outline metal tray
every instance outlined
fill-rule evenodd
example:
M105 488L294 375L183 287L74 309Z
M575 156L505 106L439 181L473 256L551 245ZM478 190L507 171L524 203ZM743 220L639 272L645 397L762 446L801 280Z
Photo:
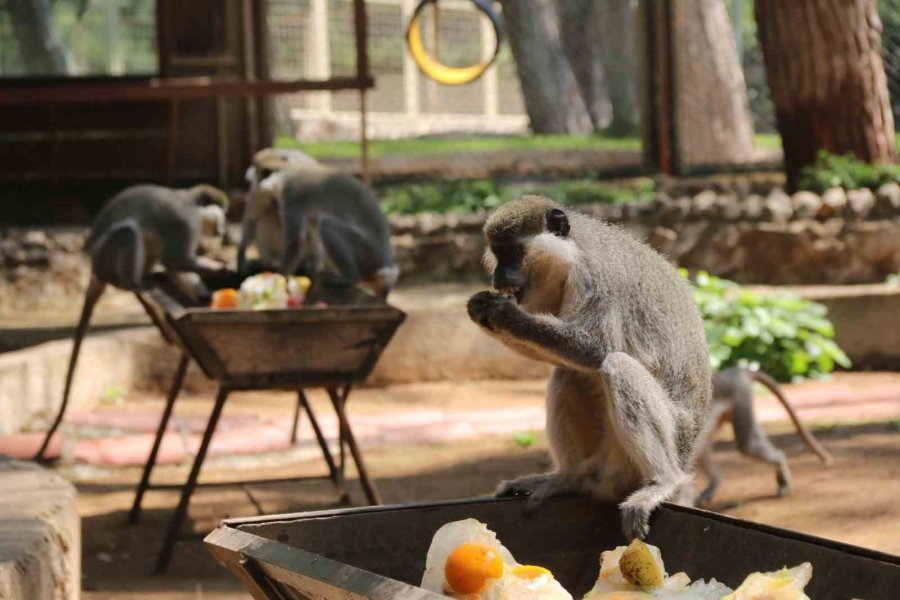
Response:
M344 291L340 304L330 303L327 308L304 307L287 309L253 310L218 310L189 306L168 290L160 287L141 293L142 301L163 334L186 349L209 378L219 381L227 381L233 389L294 389L299 385L315 386L339 382L360 383L369 375L381 353L406 316L401 310L382 302L373 302L359 291L359 301L353 302Z
M486 523L521 563L545 565L576 598L585 593L597 578L600 552L623 544L617 508L581 497L552 498L542 510L525 518L522 499L476 499L436 503L351 509L227 520L204 540L212 554L237 577L256 598L327 599L436 599L442 597L416 587L423 573L426 554L434 532L446 522L472 517ZM648 542L660 547L669 573L684 571L693 579L713 577L735 588L749 572L774 570L806 561L812 562L814 574L806 593L814 600L896 600L900 586L900 557L699 510L666 504L654 514Z

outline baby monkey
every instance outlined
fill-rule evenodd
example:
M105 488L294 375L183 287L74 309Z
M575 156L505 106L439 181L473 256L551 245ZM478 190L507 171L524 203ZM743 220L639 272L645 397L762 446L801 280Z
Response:
M752 385L754 381L759 382L771 391L787 411L805 445L827 465L833 462L832 458L801 421L775 380L764 373L732 367L716 373L712 378L713 398L708 425L700 437L697 448L698 466L709 478L708 485L696 500L700 506L709 506L721 481L721 473L714 462L713 449L715 433L725 421L731 421L737 446L740 452L749 457L775 465L779 496L789 494L791 485L791 477L785 453L773 446L755 417L753 403L754 399Z
M197 275L220 273L225 267L219 263L196 254L202 236L221 238L225 233L225 214L229 200L225 193L211 186L199 185L189 189L174 189L153 185L135 185L124 190L112 198L96 217L85 245L91 257L91 278L86 291L82 312L75 331L73 347L68 367L61 406L34 459L42 460L51 439L63 419L66 410L81 344L86 333L93 310L108 285L130 291L141 291L146 277L163 268L172 284L188 297L200 303L207 300L208 292Z
M528 494L527 510L533 510L552 495L584 490L603 500L618 502L627 539L646 536L651 512L664 500L691 503L691 458L695 442L706 421L710 396L710 371L703 323L690 286L662 256L618 229L575 211L565 211L550 199L530 195L503 205L489 218L484 228L488 247L485 258L496 292L486 291L474 295L468 302L469 317L489 334L524 355L556 366L547 388L547 431L553 468L549 473L526 476L500 484L497 495Z

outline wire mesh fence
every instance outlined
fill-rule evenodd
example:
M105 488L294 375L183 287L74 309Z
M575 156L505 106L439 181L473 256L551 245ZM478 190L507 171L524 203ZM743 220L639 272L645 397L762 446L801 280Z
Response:
M42 15L39 4L26 11L17 8L4 0L0 0L0 77L59 76L110 76L155 74L158 69L156 34L156 0L94 0L86 4L80 0L57 0L44 6L51 12ZM22 48L30 49L24 55Z
M527 120L513 61L506 47L482 79L463 86L443 86L430 80L420 73L407 52L405 36L415 0L371 0L367 3L369 64L377 85L367 95L367 107L370 112L370 135L377 138L398 138L416 135L458 132L503 133L527 133ZM356 70L352 6L351 0L267 0L267 20L271 76L276 78L305 77L314 78L353 75ZM326 93L284 96L276 100L279 134L295 136L306 141L326 139L352 139L358 136L359 94L346 92L330 95ZM431 6L422 13L424 45L450 65L474 64L480 60L486 47L493 45L493 33L469 1L448 1L442 3L436 19Z

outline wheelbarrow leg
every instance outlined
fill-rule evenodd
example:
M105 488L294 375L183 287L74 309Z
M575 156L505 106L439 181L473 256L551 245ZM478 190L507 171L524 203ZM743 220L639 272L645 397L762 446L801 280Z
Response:
M330 451L318 421L305 393L303 390L298 390L298 403L302 405L308 416L316 438L328 467L331 480L341 494L340 499L341 504L349 501L349 496L344 483L343 473L338 468Z
M297 439L299 423L299 419L301 418L301 410L303 402L301 397L302 391L298 393L297 402L295 408L294 416L292 425L291 438L291 445L297 445Z
M336 389L329 388L328 392L333 404L339 420L340 427L355 463L368 501L372 505L381 505L382 501L379 493L368 473L360 450L357 444L344 409L344 405L351 387L348 383L339 395Z
M174 545L177 540L181 527L186 516L191 497L197 485L198 477L224 405L230 391L224 387L219 387L215 403L189 476L183 488L180 500L175 512L172 517L155 568L155 573L162 573L166 568L171 558Z
M182 388L189 361L189 355L182 351L173 381L168 393L167 402L161 417L151 451L146 462L141 480L135 492L135 496L128 520L129 524L136 524L140 519L142 499L149 485L152 472L156 463L160 447L172 413L174 404Z

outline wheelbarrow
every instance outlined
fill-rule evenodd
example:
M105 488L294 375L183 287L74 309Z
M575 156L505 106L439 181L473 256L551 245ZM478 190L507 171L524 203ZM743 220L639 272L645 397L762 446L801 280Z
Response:
M447 522L473 517L485 523L521 563L545 566L576 599L588 591L598 576L600 552L625 544L616 505L598 503L582 495L552 498L538 512L525 517L523 499L472 499L435 503L359 508L226 520L204 539L208 549L257 599L308 599L437 600L444 597L417 587L424 571L427 552L434 532ZM815 600L894 600L900 589L900 557L686 507L666 504L653 514L648 542L659 547L669 573L684 571L693 579L716 579L735 589L750 572L776 570L808 561L813 564L813 577L805 592Z

